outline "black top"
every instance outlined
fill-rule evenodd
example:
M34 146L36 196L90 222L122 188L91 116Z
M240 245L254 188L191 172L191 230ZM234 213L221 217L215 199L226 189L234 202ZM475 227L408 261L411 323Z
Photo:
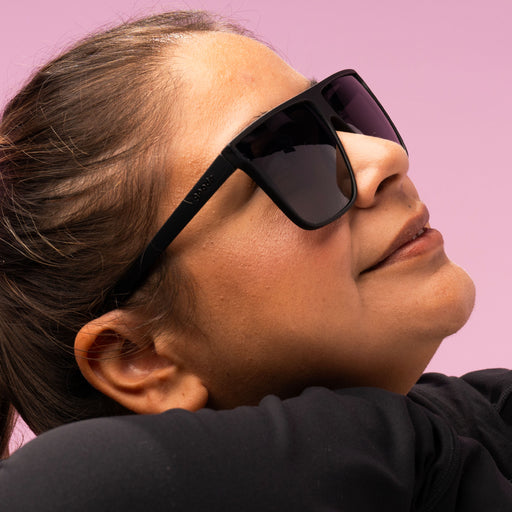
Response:
M269 395L258 407L242 407L229 411L202 410L193 414L179 409L152 416L130 416L90 420L64 426L39 436L0 464L0 511L174 511L352 511L512 512L512 371L490 370L471 374L459 379L435 374L425 375L407 397L368 387L333 391L322 388L309 388L299 397L283 401Z

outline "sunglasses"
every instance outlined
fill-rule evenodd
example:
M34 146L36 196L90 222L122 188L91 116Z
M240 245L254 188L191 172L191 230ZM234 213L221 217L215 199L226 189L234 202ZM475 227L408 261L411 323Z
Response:
M398 143L406 150L404 143L393 123L375 96L357 73L352 70L343 70L331 76L268 112L245 129L226 146L157 233L143 252L114 287L109 296L111 307L119 307L143 283L160 256L225 181L238 169L244 171L272 200L292 222L304 229L316 229L326 225L343 215L355 201L357 193L354 173L337 131L355 133L382 138Z

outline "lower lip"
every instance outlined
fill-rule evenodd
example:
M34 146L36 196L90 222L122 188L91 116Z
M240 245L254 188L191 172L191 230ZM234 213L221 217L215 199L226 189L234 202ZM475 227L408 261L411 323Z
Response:
M399 262L413 258L430 252L438 248L443 246L443 238L440 232L435 229L429 228L425 228L424 232L421 235L400 247L385 259L370 269L373 270Z

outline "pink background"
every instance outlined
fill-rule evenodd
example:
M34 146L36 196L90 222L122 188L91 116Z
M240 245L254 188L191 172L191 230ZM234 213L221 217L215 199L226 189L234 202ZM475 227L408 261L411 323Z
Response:
M512 132L512 33L510 26L512 7L510 0L312 0L201 0L182 2L139 0L94 0L80 1L58 0L2 0L0 40L0 104L4 104L35 66L43 63L70 42L96 28L136 16L172 9L209 9L235 18L272 44L285 59L306 75L321 78L337 70L350 67L357 69L378 95L404 136L411 158L411 175L431 212L431 224L443 232L449 256L469 271L477 284L477 302L472 318L463 330L446 340L430 365L429 370L458 374L480 367L512 366L511 319L510 302L512 246L510 235Z

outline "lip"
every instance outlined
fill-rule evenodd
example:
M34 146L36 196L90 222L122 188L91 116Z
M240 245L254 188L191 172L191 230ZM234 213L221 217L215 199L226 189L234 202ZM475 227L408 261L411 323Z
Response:
M419 255L426 252L430 249L442 245L443 239L440 232L427 226L429 219L429 213L426 207L423 207L420 213L408 221L403 227L385 251L381 255L377 261L363 272L368 272L387 265Z

